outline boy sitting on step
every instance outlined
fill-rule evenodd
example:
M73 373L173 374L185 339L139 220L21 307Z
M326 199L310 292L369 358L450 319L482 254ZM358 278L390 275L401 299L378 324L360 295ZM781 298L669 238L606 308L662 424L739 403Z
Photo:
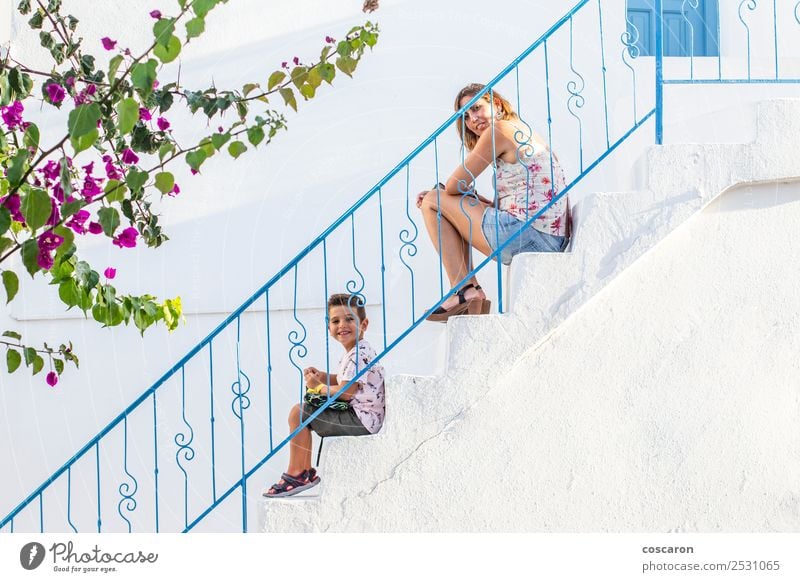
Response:
M283 497L293 495L315 486L321 481L312 465L312 430L322 437L335 436L357 436L375 434L381 429L385 414L384 371L381 365L375 364L303 429L290 440L289 467L280 480L262 494L266 497ZM288 420L291 433L326 402L328 394L335 394L372 362L377 353L363 337L368 325L363 300L354 295L334 294L327 301L328 319L328 330L331 336L344 346L345 352L340 361L337 375L309 367L304 370L306 396L302 405L297 404L291 409Z

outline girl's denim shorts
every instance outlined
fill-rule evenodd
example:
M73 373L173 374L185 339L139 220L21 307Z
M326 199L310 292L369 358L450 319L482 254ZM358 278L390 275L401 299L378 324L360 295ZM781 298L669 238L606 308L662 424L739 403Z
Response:
M531 224L523 232L507 245L503 249L500 254L502 264L509 265L513 256L522 252L560 252L564 250L568 242L566 237L547 234L536 230ZM523 223L515 217L503 210L498 210L493 207L488 207L484 212L481 226L483 234L493 251L508 240L511 236L517 233Z

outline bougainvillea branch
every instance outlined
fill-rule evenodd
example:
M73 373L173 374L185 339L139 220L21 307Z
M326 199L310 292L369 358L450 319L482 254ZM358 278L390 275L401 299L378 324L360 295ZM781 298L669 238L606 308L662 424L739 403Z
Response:
M76 307L105 327L132 323L141 333L158 322L173 331L182 319L181 298L160 300L150 295L133 296L119 293L110 283L117 271L105 269L105 279L78 255L83 240L102 236L123 252L141 243L155 248L169 239L159 223L159 206L175 196L184 195L191 189L178 184L168 166L183 161L194 175L217 153L237 159L250 149L267 146L286 125L285 109L298 110L298 101L313 99L324 84L332 84L339 72L351 77L364 54L377 43L379 28L370 22L352 28L340 37L326 36L319 55L306 64L296 55L254 81L235 88L186 88L177 78L164 78L187 44L201 41L209 13L228 0L180 0L174 16L155 8L147 13L152 21L152 39L136 55L109 36L88 40L77 35L79 19L61 11L61 0L21 0L17 8L54 62L49 72L31 68L9 49L0 62L0 275L8 304L19 294L19 264L32 277L45 277L69 310ZM66 363L78 361L68 341L57 350L22 343L20 334L10 329L0 344L6 348L8 373L17 372L23 362L36 374L50 361L47 383L54 386ZM180 105L218 129L194 143L178 144L168 113ZM42 107L61 110L66 128L54 135L43 135L27 112ZM109 58L107 67L97 67L97 51ZM378 1L366 1L362 8L367 13L377 8Z

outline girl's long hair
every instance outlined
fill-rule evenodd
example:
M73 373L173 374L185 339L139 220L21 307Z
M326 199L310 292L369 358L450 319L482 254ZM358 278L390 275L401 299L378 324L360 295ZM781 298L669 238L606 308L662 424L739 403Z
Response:
M504 120L516 118L517 116L509 102L497 92L492 90L491 92L494 102L494 111L496 115L500 113L499 119ZM478 135L471 131L464 122L464 115L457 117L456 124L456 128L459 136L469 152L475 147L478 140ZM477 83L471 83L460 90L456 97L454 106L455 112L461 108L460 103L466 97L472 98L484 89L485 85ZM482 97L487 103L491 103L490 92L486 92Z

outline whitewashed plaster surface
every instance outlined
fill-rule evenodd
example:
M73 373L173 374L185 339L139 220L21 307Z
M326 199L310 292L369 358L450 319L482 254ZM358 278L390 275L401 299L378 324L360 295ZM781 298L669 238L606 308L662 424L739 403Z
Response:
M513 313L507 316L461 317L450 322L450 359L444 378L395 377L388 385L390 416L383 434L365 439L328 439L320 494L305 499L261 502L266 531L800 531L800 383L797 379L800 294L791 265L800 241L794 225L800 214L800 161L775 138L798 130L800 102L764 102L758 109L758 139L751 145L653 148L650 153L650 191L616 195L613 205L601 200L585 200L575 247L569 256L525 254L512 290ZM762 183L731 188L739 182Z
M172 240L157 252L141 249L125 252L105 244L88 245L82 254L101 270L110 264L118 268L117 287L133 293L152 292L163 297L182 296L188 323L172 335L154 329L142 340L134 329L103 330L73 313L67 313L46 287L24 282L24 295L0 313L0 325L52 343L71 337L82 357L80 370L66 373L53 391L40 379L0 374L0 440L8 444L0 450L0 468L12 478L0 480L0 515L6 513L221 321L227 313L272 275L451 114L452 96L465 82L489 80L574 3L570 2L499 2L490 7L483 1L382 0L382 9L369 17L381 23L382 37L374 52L366 55L353 80L343 78L290 119L290 130L268 149L251 152L237 163L216 159L207 163L201 177L179 176L183 194L165 205L163 219ZM220 86L241 84L275 68L291 55L310 59L325 37L364 21L358 0L279 2L265 14L262 1L233 0L210 15L205 41L188 46L182 57L182 79L198 87L212 77ZM666 93L666 142L739 143L756 135L750 104L761 97L798 94L793 87L671 88ZM654 135L650 122L574 190L574 200L591 199L595 192L629 191L647 185L649 161L644 154ZM83 21L88 39L109 35L134 48L150 36L149 10L159 5L147 1L103 3L110 11L96 10L96 3L64 2ZM444 326L424 325L385 362L391 373L434 374L471 356L465 342L448 344ZM631 95L628 70L619 63L608 62L608 86L612 129L618 132L628 123ZM539 130L544 127L542 72L535 65L524 74L522 108ZM438 289L434 253L420 233L417 262L423 287L419 301L430 299ZM596 134L601 127L599 77L587 77L587 132ZM18 18L8 21L12 50L28 56L40 51ZM616 45L624 23L620 3L609 2L605 18L610 48ZM555 136L554 147L571 171L577 168L574 134ZM454 132L440 143L441 167L452 168L458 159ZM214 129L176 114L174 121L185 121L185 139L201 137ZM370 340L378 342L380 299L370 296ZM597 33L583 34L578 42L590 47L582 64L588 67L596 57ZM413 174L411 194L434 182L431 167ZM290 303L283 302L271 315L284 328L291 319ZM263 308L259 303L245 319L253 327L263 324ZM45 110L40 113L42 128L64 122ZM303 311L319 334L322 310ZM283 388L274 407L279 411L295 394ZM651 74L652 58L635 64L641 76ZM554 116L564 118L564 94L560 95ZM391 195L401 199L405 184L392 184ZM486 276L483 284L495 298L494 277ZM652 96L644 90L638 97L642 109ZM550 49L564 57L564 40ZM554 73L561 94L566 80ZM6 16L13 5L0 2ZM507 82L503 91L514 94L513 86ZM388 219L403 223L399 212Z

